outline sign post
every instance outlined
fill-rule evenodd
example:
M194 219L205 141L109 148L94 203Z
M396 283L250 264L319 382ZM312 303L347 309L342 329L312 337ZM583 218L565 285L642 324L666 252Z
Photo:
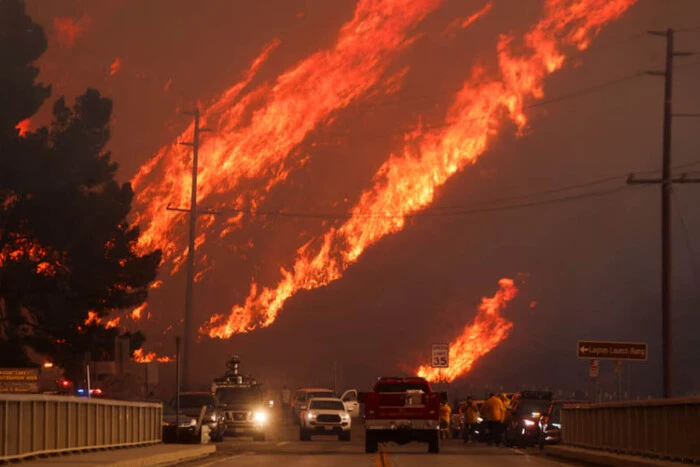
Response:
M589 363L589 376L595 383L595 393L594 398L595 402L599 402L599 361L596 359L591 359Z
M449 344L432 344L432 351L431 366L434 368L449 368Z
M616 360L615 371L617 375L617 396L618 400L622 400L621 387L622 368L623 360L632 361L647 361L648 357L648 343L632 342L598 341L577 341L577 355L579 359L590 359L589 374L591 378L595 379L596 385L596 400L598 400L599 388L599 359Z

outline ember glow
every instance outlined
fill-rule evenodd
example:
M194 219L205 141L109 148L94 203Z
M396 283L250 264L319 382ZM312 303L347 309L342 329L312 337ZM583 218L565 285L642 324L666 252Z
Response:
M85 30L91 22L91 17L84 15L77 21L70 17L62 17L54 18L53 22L57 37L58 40L61 45L69 48L73 46L76 40Z
M410 35L416 25L430 12L437 8L443 0L359 0L352 19L342 27L335 45L329 49L314 54L279 76L274 83L261 85L246 94L242 94L279 41L271 43L253 63L240 82L230 88L202 113L202 125L212 129L202 140L198 179L198 202L216 195L226 195L226 206L240 208L259 200L276 184L284 180L291 169L302 161L288 161L294 150L317 125L327 123L334 113L377 88L395 56L415 40ZM176 144L163 148L143 166L131 182L138 195L136 202L138 214L136 222L144 228L138 244L144 249L161 248L165 259L184 256L186 250L185 242L173 233L183 231L173 227L184 224L184 214L167 210L168 206L181 207L190 205L191 155L188 147ZM243 180L253 180L260 185L257 191L246 190L245 195L235 192ZM180 141L192 141L193 129L192 125L180 136ZM252 111L252 119L245 118Z
M174 361L174 357L164 356L157 356L155 352L151 352L145 353L143 349L139 348L134 351L132 355L133 360L138 363L150 363L155 361L163 363L170 362Z
M136 308L128 315L131 319L135 320L139 320L142 318L143 312L146 308L148 303L144 302L143 304Z
M499 282L499 289L493 297L484 297L477 310L477 314L471 324L466 325L460 336L450 342L449 358L450 368L433 368L429 365L422 365L416 370L416 374L427 379L432 382L451 382L469 372L477 360L485 355L507 338L513 323L500 316L505 307L519 292L512 279L503 278Z
M524 110L527 101L544 97L543 85L546 77L564 66L567 49L585 49L607 23L620 17L637 0L547 0L541 20L523 37L524 52L513 54L514 36L502 35L497 48L499 69L496 73L477 66L456 96L442 123L436 125L434 130L426 132L419 127L398 154L392 154L375 175L372 188L363 192L358 202L352 209L350 219L299 248L294 265L288 270L282 270L282 278L275 287L260 287L253 282L248 297L242 305L234 306L228 315L214 315L201 331L212 337L227 338L234 334L247 332L273 323L285 302L298 291L318 288L342 277L343 272L359 258L366 249L387 235L403 230L407 218L428 206L434 199L437 190L454 175L477 161L506 122L512 120L520 133L528 123Z
M31 121L29 118L27 118L18 123L15 127L18 131L19 136L23 137L27 134L30 129Z
M110 66L110 76L113 76L119 72L121 68L122 63L120 57L116 57Z

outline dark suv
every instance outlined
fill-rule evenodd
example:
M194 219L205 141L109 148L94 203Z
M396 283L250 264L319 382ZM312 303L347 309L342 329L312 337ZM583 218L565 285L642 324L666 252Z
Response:
M539 443L540 435L540 418L547 413L552 401L552 392L546 391L522 391L514 397L506 421L505 442L507 446L517 445L521 447L535 446Z

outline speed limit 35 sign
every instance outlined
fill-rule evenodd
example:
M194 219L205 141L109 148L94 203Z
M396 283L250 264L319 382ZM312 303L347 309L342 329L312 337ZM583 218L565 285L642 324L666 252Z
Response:
M449 368L449 344L432 344L432 351L431 366L434 368Z

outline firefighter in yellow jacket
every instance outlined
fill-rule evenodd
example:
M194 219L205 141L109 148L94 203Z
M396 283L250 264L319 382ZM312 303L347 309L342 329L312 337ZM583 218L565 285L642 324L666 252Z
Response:
M502 440L502 427L505 416L506 410L500 397L493 394L490 394L489 398L485 401L481 410L482 417L484 420L485 427L488 433L488 444L492 446L495 442L497 446Z

